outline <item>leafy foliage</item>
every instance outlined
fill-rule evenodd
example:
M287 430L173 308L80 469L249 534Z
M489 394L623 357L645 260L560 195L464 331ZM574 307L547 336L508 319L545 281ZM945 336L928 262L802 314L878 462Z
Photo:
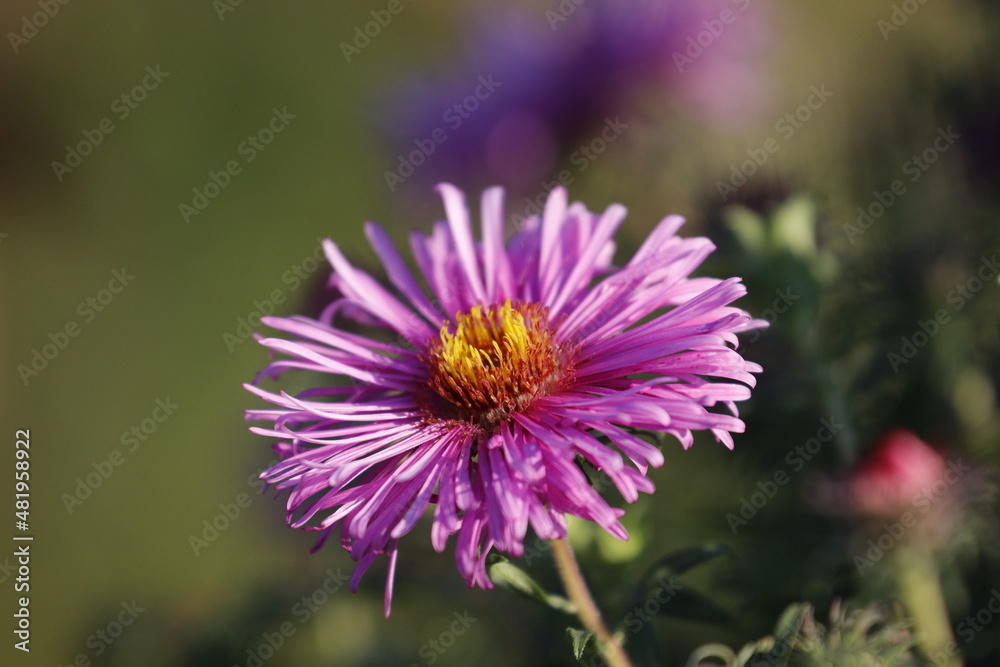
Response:
M508 559L501 555L496 553L490 555L489 575L494 584L510 589L528 598L539 601L554 609L568 613L575 613L575 608L570 601L561 596L548 593L529 575L522 569L510 563Z
M710 644L700 647L692 653L686 667L708 667L722 664L726 667L825 667L831 665L851 665L859 667L913 667L917 664L910 650L915 644L906 621L886 618L884 612L874 605L850 611L838 602L834 602L830 611L828 628L816 621L813 607L805 603L797 603L788 607L777 622L774 634L747 644L737 653L727 646L720 644Z

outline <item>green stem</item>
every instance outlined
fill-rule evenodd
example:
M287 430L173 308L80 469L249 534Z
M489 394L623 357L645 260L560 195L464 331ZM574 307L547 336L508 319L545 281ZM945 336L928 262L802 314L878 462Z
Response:
M896 557L897 579L899 583L901 595L914 622L914 626L921 650L928 656L947 656L946 667L962 667L963 661L954 649L955 643L940 582L940 573L931 554L917 547L900 545Z
M568 597L575 605L578 617L585 627L594 632L600 648L610 667L631 667L631 663L620 643L616 640L607 628L584 580L573 551L566 539L555 539L551 541L554 558Z

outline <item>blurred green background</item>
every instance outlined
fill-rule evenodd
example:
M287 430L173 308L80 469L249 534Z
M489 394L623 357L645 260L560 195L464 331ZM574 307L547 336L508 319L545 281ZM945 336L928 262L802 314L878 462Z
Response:
M292 628L265 665L470 665L573 664L562 618L506 591L468 590L455 570L452 552L434 554L424 523L403 542L392 618L381 618L383 561L372 567L357 596L345 590L352 563L335 542L311 556L312 536L285 528L282 502L259 494L254 475L272 459L267 440L248 433L241 411L259 403L241 388L265 362L265 351L242 333L239 322L277 291L281 315L313 309L328 268L313 263L318 238L333 237L358 263L374 266L360 223L378 219L398 241L442 215L432 197L398 196L387 190L384 173L398 162L377 121L389 90L419 73L450 71L461 57L462 30L475 3L411 2L348 64L340 46L386 2L273 4L251 0L226 6L204 2L68 3L24 42L11 38L40 4L7 1L0 10L8 44L0 49L0 244L5 470L13 470L15 429L31 431L31 654L12 650L13 574L3 569L3 664L68 665L79 657L101 665L248 665L281 627ZM570 185L570 195L597 211L617 200L631 209L620 239L620 261L666 213L688 216L684 235L707 234L721 247L705 273L744 276L751 294L741 305L759 316L784 288L801 296L744 354L766 367L754 399L741 408L749 426L732 453L703 437L688 453L668 443L665 466L651 475L659 490L628 510L633 542L618 545L582 525L573 529L582 565L609 617L626 603L621 581L634 580L664 552L708 541L724 541L735 551L686 580L734 615L730 625L663 617L655 621L661 643L677 665L699 644L717 640L736 645L769 632L781 608L800 599L825 607L834 596L885 597L869 580L852 581L848 529L804 503L815 478L842 470L884 429L903 425L991 470L1000 462L998 295L995 278L917 356L894 372L886 357L939 308L951 308L946 295L1000 248L1000 7L988 1L926 2L886 39L877 24L894 12L890 2L796 3L776 0L751 5L769 27L762 63L769 84L739 124L710 123L680 100L646 100L642 118ZM818 220L798 245L781 240L754 249L728 226L716 183L775 133L775 123L807 100L814 85L834 93L732 197L766 216L792 192L805 192ZM725 517L831 414L849 426L750 526L734 535ZM955 624L1000 585L995 523L984 518L975 545L947 558L949 608ZM950 126L960 136L862 236L844 231L939 133ZM231 160L240 168L202 211L186 220L182 209ZM1000 619L969 647L969 664L1000 664ZM114 128L68 173L52 168L106 118ZM249 161L244 142L271 122L276 110L287 113L282 130ZM551 558L546 553L523 565L543 584L558 590ZM24 373L51 336L66 343L37 374ZM114 457L109 473L77 504L66 499ZM126 115L118 99L146 79L145 97ZM124 613L130 624L110 645L99 638ZM542 24L555 3L518 3ZM105 290L117 271L134 277L118 294ZM12 475L2 475L3 506L12 503ZM178 406L160 424L157 400ZM146 438L131 450L133 426Z

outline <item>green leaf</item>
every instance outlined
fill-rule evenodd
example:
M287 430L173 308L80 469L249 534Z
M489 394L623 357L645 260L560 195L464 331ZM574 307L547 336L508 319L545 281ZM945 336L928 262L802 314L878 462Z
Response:
M748 208L736 205L726 209L725 216L726 222L739 244L751 254L759 256L763 254L766 242L766 230L760 217Z
M782 205L774 214L772 232L774 242L777 247L788 249L792 254L804 259L816 256L815 229L815 205L808 196L797 196Z
M571 640L575 659L580 660L588 644L596 635L595 631L568 627L567 632Z
M739 655L740 664L747 664L754 656L761 656L770 667L787 667L795 651L795 645L804 624L811 614L811 606L804 603L791 604L783 613L776 624L774 635L765 637L744 646Z
M708 543L708 544L686 548L668 554L655 563L649 569L640 581L644 586L650 579L679 575L697 566L712 560L718 557L732 553L732 549L725 544L717 543Z
M745 645L738 655L738 665L764 664L770 667L786 667L792 649L783 649L777 646L773 636L768 636Z
M792 643L799 634L803 625L811 612L811 605L804 603L790 605L782 614L775 627L775 639L777 643L788 645Z
M564 597L548 593L523 570L509 562L506 558L498 554L492 554L489 558L490 564L488 570L489 577L495 584L512 590L524 596L541 602L555 609L568 613L575 614L575 606Z

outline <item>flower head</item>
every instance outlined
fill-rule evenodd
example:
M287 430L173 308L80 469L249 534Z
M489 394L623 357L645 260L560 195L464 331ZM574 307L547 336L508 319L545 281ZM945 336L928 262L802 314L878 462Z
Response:
M390 289L350 264L332 241L324 246L334 270L331 281L341 295L317 319L266 317L264 323L291 336L259 340L280 356L261 373L272 378L291 370L305 370L352 379L292 395L246 386L274 407L247 411L247 419L272 423L252 431L279 439L275 449L284 459L261 475L270 485L287 490L290 525L320 531L320 544L335 530L358 565L351 588L379 554L388 554L387 615L399 541L433 505L432 543L439 552L455 534L458 569L471 585L492 588L484 563L491 548L520 557L529 525L543 540L566 536L566 514L594 521L620 540L629 537L618 519L625 511L611 506L591 485L581 463L605 475L628 503L655 489L646 470L663 464L662 452L635 433L644 429L672 434L687 448L695 430L709 430L731 449L731 433L743 431L734 403L747 398L759 367L736 353L737 333L763 324L729 304L746 292L738 279L690 278L690 274L714 248L707 239L674 236L684 220L674 215L663 220L624 268L612 267L613 234L626 215L621 205L596 215L579 203L568 204L564 189L553 190L542 216L530 218L505 245L501 188L488 189L482 196L482 239L475 242L464 195L451 185L439 185L447 216L429 236L413 233L410 243L422 280L415 277L380 226L369 224L365 230L387 273Z

